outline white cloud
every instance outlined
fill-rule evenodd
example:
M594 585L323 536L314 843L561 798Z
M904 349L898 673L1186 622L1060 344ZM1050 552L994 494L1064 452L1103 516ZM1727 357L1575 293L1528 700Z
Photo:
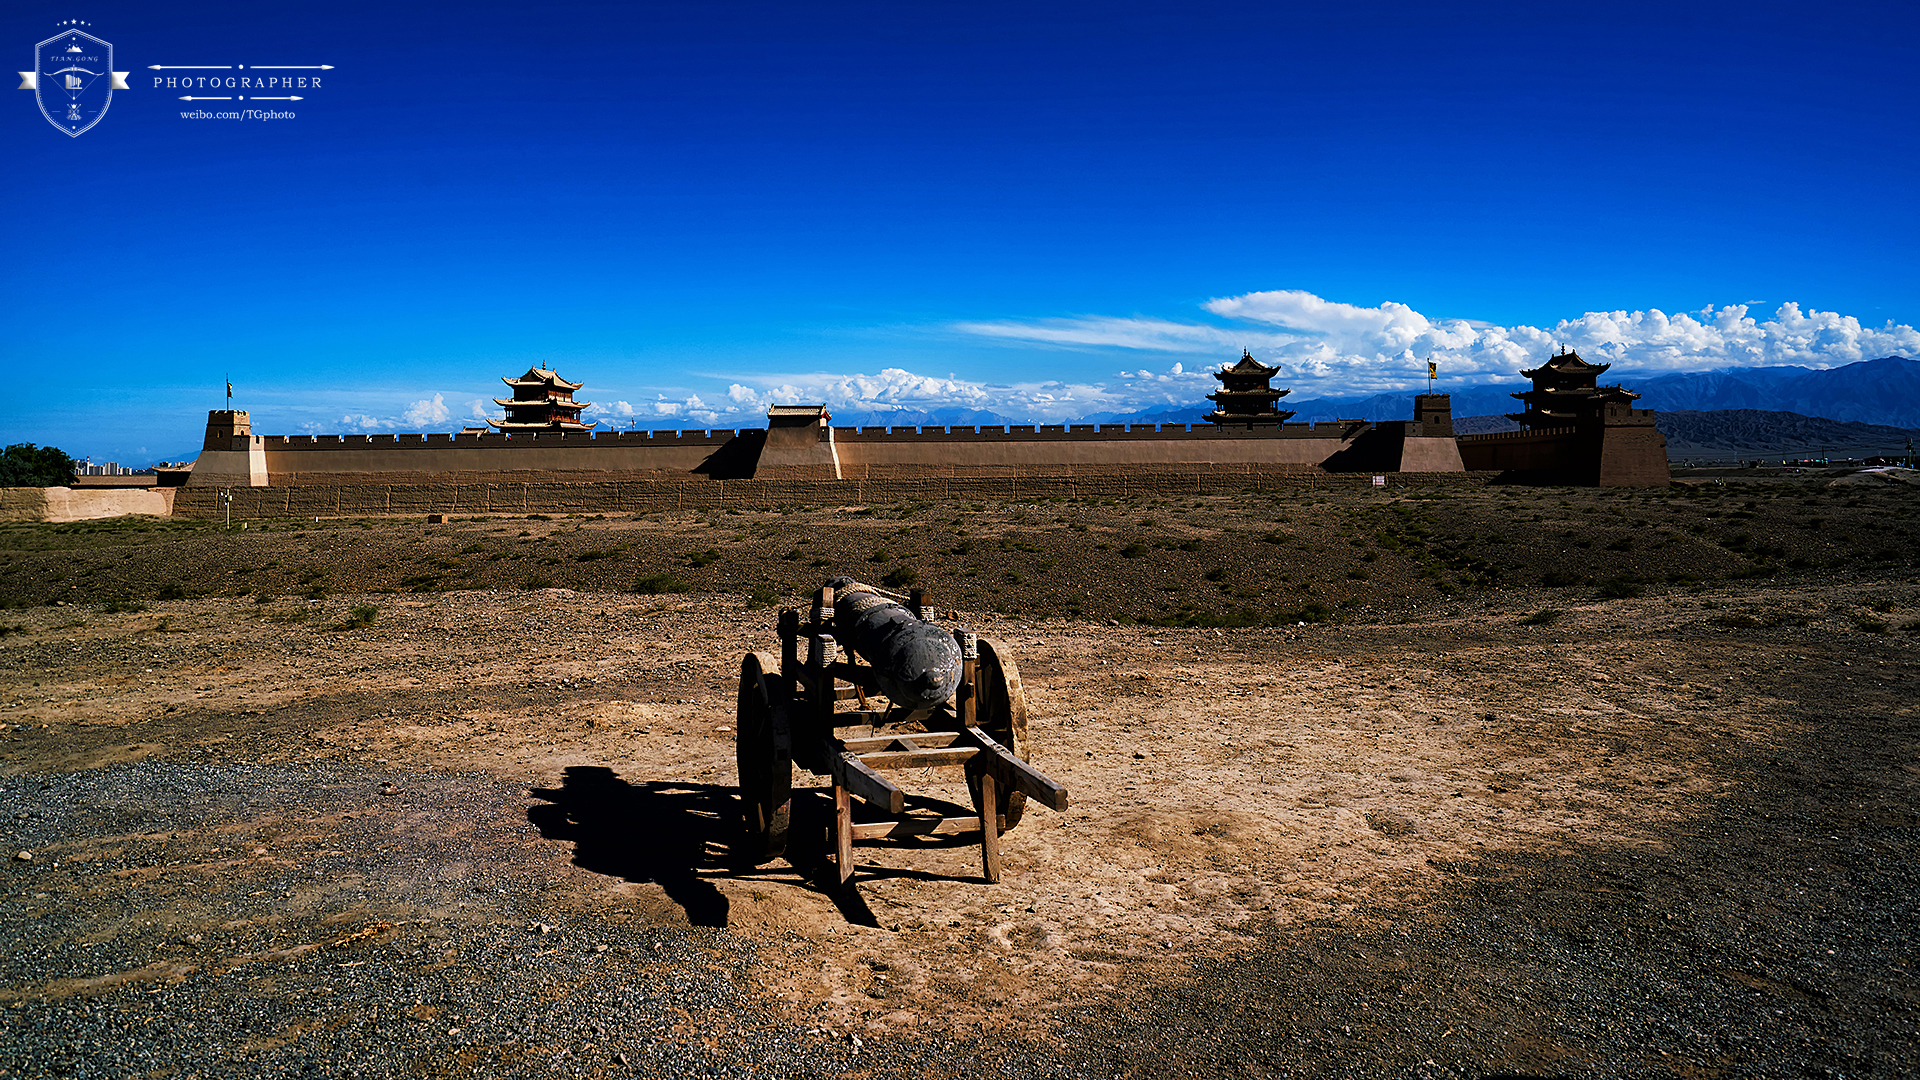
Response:
M727 390L728 414L739 423L762 423L767 408L774 404L825 403L830 412L873 414L883 423L888 414L911 415L945 409L977 410L1040 423L1065 423L1098 413L1130 412L1161 405L1186 403L1216 384L1206 373L1187 372L1178 363L1164 373L1141 371L1120 374L1121 385L1053 381L1005 384L993 384L956 378L922 375L895 367L877 373L788 375L731 384Z
M1262 362L1281 365L1283 384L1312 396L1401 390L1423 384L1427 361L1439 362L1443 377L1456 384L1516 381L1519 371L1545 360L1560 344L1574 347L1591 360L1613 362L1625 373L1796 364L1820 369L1893 354L1920 355L1920 330L1890 321L1878 328L1863 326L1855 317L1783 304L1766 320L1750 317L1751 304L1737 304L1669 315L1661 310L1589 312L1546 328L1429 317L1404 304L1389 302L1370 307L1330 301L1300 290L1276 290L1210 300L1202 307L1233 325L1223 326L1142 318L1083 317L1029 322L962 323L956 328L975 335L1052 346L1176 353L1211 351L1230 363L1239 347L1250 348ZM1124 376L1133 391L1183 375L1178 364L1164 377L1143 370Z
M429 428L442 426L452 418L442 394L436 392L431 398L413 402L403 411L402 418L407 426L415 432Z

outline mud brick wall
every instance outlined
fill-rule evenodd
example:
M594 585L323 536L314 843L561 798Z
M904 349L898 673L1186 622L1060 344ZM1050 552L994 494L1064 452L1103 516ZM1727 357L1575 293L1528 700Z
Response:
M908 480L652 480L585 482L375 484L233 488L232 514L235 519L374 517L382 516L633 513L717 509L772 510L790 506L883 504L909 500L1006 501L1029 499L1215 494L1255 491L1371 487L1371 476L1298 471L1143 472L1132 475L965 477L921 477ZM220 519L225 512L218 489L183 488L175 498L174 514L191 519ZM1388 490L1482 485L1490 478L1485 474L1390 474Z
M1665 440L1654 425L1654 410L1624 410L1604 424L1590 428L1496 433L1460 436L1457 444L1467 470L1498 473L1505 479L1522 482L1609 486L1664 486L1671 481Z

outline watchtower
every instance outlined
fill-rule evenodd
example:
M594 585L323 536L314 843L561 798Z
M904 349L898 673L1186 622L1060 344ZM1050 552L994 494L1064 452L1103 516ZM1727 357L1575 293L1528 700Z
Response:
M1207 396L1217 407L1205 418L1214 424L1279 425L1294 415L1294 411L1282 411L1277 408L1277 400L1291 392L1287 389L1272 389L1269 380L1281 370L1276 366L1266 366L1253 359L1248 351L1243 348L1243 357L1235 364L1212 373L1222 384L1221 389Z

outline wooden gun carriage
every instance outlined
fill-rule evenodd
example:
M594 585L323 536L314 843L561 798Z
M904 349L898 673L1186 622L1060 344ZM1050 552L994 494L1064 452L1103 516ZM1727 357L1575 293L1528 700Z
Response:
M806 618L790 608L779 615L780 656L751 651L742 660L737 702L737 756L747 855L758 862L783 854L790 825L795 765L833 781L832 851L841 886L853 875L853 842L870 839L979 833L985 879L996 883L1001 877L1000 836L1020 822L1029 797L1059 812L1068 806L1068 790L1025 762L1028 740L1025 699L1017 666L1003 644L962 629L936 627L923 590L913 590L907 614L889 610L891 641L865 640L866 657L841 644L849 631L857 639L863 624L848 625L850 603L871 614L892 595L844 578L819 589ZM885 773L933 766L963 767L975 815L948 817L905 812L906 793ZM925 673L924 647L905 660L897 642L908 637L958 661L958 679L944 700L932 700L925 689L903 691L901 678ZM855 797L893 818L855 824L851 806Z

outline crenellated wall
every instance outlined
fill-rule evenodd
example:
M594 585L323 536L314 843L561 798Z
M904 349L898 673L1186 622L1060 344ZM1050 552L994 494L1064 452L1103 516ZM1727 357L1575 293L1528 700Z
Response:
M670 479L900 479L926 477L1065 476L1217 468L1231 475L1273 472L1371 471L1459 472L1462 467L1452 439L1428 434L1422 424L1348 422L1237 428L1206 425L1107 425L922 428L830 428L822 424L739 430L513 434L481 433L406 435L257 436L233 430L229 413L196 464L189 487L296 487L387 482L412 484Z

